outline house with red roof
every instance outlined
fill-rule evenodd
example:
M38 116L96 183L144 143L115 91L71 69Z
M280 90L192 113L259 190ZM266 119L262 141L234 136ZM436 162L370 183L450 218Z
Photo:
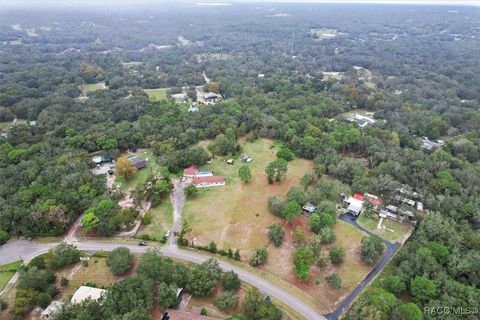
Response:
M199 177L194 177L192 180L192 184L197 187L205 187L224 186L225 184L225 177L223 176L203 176Z
M193 178L196 177L198 171L198 167L194 165L191 166L184 169L184 176L189 178Z

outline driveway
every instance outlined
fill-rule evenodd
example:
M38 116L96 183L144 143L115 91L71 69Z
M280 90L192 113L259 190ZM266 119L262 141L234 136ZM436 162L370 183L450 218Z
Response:
M332 320L338 319L339 317L350 305L358 296L367 285L376 277L379 272L381 272L388 262L390 261L401 246L400 242L393 244L388 241L382 240L386 248L386 251L380 260L373 269L359 284L343 301L335 311L331 313L326 315L327 319ZM348 223L371 236L375 236L376 235L360 226L357 222L351 215L347 214L341 214L338 219Z

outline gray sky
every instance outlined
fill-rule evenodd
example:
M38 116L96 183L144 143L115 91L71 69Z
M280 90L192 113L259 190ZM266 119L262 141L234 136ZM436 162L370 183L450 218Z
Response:
M84 4L89 6L94 5L117 4L115 5L124 4L132 5L130 4L167 3L178 3L182 2L191 3L202 3L215 2L219 3L223 2L234 3L258 3L262 2L291 3L370 3L393 4L416 4L447 5L469 5L480 6L480 0L0 0L0 6L5 5L34 5L48 4L67 5L71 4L76 5L80 5Z

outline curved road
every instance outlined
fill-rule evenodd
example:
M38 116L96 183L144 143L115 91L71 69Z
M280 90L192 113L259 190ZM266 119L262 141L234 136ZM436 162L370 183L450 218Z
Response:
M293 295L262 278L245 270L230 264L224 261L218 260L220 267L224 270L232 270L238 274L240 279L254 286L285 304L291 307L308 320L322 320L327 319L312 308L312 307ZM22 259L27 262L37 256L46 252L57 244L38 244L25 240L18 240L6 244L0 247L0 265L16 261ZM106 251L111 251L120 246L129 248L133 252L143 253L152 247L146 247L130 244L89 241L83 242L72 242L79 250ZM174 245L169 245L164 247L160 248L160 252L165 256L188 261L195 263L202 263L211 257L189 251L180 249ZM9 283L5 290L6 291L13 286L18 276L16 275Z

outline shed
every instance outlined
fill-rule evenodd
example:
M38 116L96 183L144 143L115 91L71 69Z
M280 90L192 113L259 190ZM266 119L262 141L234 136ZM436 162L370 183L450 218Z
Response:
M313 204L309 202L305 203L302 207L303 211L309 214L313 213L316 209L316 206Z
M48 307L41 313L41 319L49 319L54 316L57 312L59 312L64 304L63 302L59 301L52 301Z
M99 300L106 292L106 290L92 287L84 286L80 286L74 294L72 298L71 299L71 303L74 304L78 304L88 299L90 299L94 301Z

